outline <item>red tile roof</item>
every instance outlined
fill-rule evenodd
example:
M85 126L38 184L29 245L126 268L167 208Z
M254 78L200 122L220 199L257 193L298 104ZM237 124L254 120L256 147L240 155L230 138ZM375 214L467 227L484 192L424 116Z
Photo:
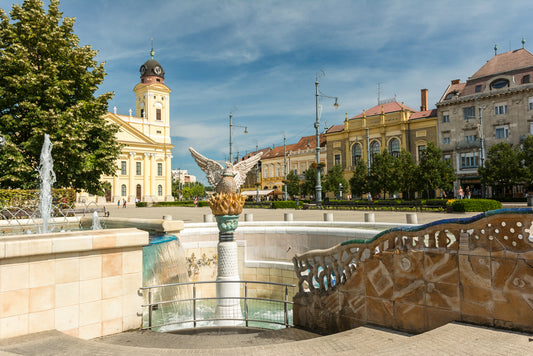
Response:
M297 143L291 144L286 145L285 149L288 156L291 152L295 151L309 149L316 149L316 138L315 134L310 136L302 137ZM284 150L284 146L278 146L273 148L262 156L262 159L274 158L279 157L283 157ZM325 146L326 138L324 134L320 134L320 145L321 147Z
M330 133L340 132L344 130L344 124L340 124L342 125L335 125L329 128L327 131L328 135Z
M403 105L403 109L413 112L418 111L395 101L390 103L380 104L377 105L356 116L355 116L350 119L355 119L362 118L364 114L367 117L378 115L380 115L382 112L386 114L389 113L401 111Z
M409 118L409 120L413 120L418 119L432 117L437 117L437 109L430 109L432 110L427 110L413 113Z
M533 55L525 49L520 49L511 51L495 55L472 76L468 79L472 79L496 74L533 66Z

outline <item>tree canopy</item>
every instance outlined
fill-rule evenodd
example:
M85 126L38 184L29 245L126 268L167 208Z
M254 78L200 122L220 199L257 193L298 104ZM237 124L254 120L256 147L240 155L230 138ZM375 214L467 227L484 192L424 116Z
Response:
M324 184L324 192L334 192L337 196L339 193L339 184L342 184L343 191L348 191L349 187L348 182L344 179L343 174L343 168L339 165L335 165L330 169L325 177Z
M422 151L422 155L418 167L418 180L420 189L428 193L434 191L438 188L443 189L450 189L455 179L455 175L450 164L442 159L442 151L432 142L428 142L426 149Z
M116 140L118 126L109 124L103 117L107 110L108 102L113 94L108 92L95 97L95 93L105 76L104 65L95 61L96 51L89 46L80 47L78 38L73 32L74 19L61 16L58 0L51 0L47 12L40 0L25 0L23 4L13 6L9 16L0 8L0 130L9 144L0 150L0 169L4 175L0 182L0 188L31 188L37 185L36 172L44 134L48 133L53 145L52 153L57 180L56 187L70 187L96 194L103 190L100 181L101 175L115 175L117 171L116 161L122 147Z
M479 168L478 170L481 176L481 183L494 187L496 193L503 193L514 185L523 181L523 177L524 171L520 161L520 154L518 150L513 149L511 145L507 143L498 143L490 148L484 166Z

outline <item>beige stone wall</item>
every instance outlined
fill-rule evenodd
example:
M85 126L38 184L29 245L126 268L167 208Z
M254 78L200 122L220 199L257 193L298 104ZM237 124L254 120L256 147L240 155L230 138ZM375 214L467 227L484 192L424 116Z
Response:
M139 315L142 299L137 293L142 284L142 246L148 244L148 233L135 229L118 229L114 230L84 231L36 235L10 236L0 238L0 338L14 337L37 332L56 329L65 333L84 339L89 339L140 327L142 319Z

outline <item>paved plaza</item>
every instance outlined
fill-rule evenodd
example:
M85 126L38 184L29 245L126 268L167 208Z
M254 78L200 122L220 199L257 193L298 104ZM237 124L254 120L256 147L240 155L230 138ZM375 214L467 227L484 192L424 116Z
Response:
M412 335L370 326L366 326L331 335L324 336L294 328L275 331L252 329L227 329L215 328L191 330L187 333L160 333L136 330L87 341L75 338L56 331L50 331L9 339L0 340L0 355L164 355L336 355L533 355L533 335L456 323L449 324L419 335ZM253 214L254 221L282 221L286 212L293 213L294 221L323 221L323 213L332 213L334 221L364 222L364 211L304 210L244 209L243 214ZM118 207L109 205L110 217L151 218L160 218L165 215L190 223L203 222L204 215L210 213L209 208L186 208L180 207L152 208ZM441 219L473 216L477 213L452 214L428 212L417 212L418 222L422 224ZM383 212L375 211L375 222L406 223L406 212Z

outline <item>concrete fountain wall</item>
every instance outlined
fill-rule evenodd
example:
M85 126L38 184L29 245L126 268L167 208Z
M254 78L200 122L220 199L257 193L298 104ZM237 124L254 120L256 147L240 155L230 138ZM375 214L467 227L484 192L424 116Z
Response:
M0 239L0 339L55 329L83 339L88 339L139 327L141 322L140 307L142 300L137 291L142 282L142 246L148 244L148 232L132 228L123 229L67 232L32 235L22 235L4 236Z

